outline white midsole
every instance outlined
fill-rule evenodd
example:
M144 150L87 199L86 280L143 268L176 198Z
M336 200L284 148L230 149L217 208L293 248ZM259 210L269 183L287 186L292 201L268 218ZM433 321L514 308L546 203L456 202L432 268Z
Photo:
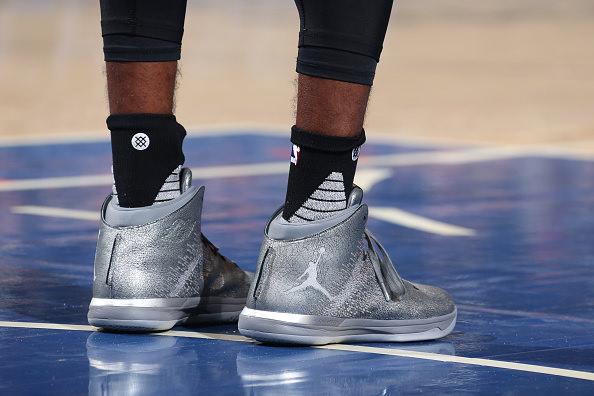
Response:
M454 310L452 313L437 317L425 319L393 320L368 319L356 318L337 318L322 316L278 312L257 310L245 307L240 315L255 318L266 319L299 324L313 324L320 325L339 326L343 327L364 325L369 326L376 326L380 327L397 325L401 326L430 324L445 321L451 318L456 318L458 310Z
M201 297L191 297L187 298L158 298L136 299L119 299L97 298L92 298L90 305L92 307L136 307L159 308L167 308L171 307L178 308L185 308L199 305Z

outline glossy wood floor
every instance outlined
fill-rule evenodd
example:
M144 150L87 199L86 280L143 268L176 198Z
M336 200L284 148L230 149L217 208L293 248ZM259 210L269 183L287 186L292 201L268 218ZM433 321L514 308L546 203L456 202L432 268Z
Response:
M388 251L403 278L438 285L452 293L460 312L454 333L439 341L422 343L345 345L320 348L283 348L258 345L240 336L235 325L175 329L160 335L105 334L86 324L86 315L91 294L99 206L110 189L110 147L104 121L107 114L97 2L74 0L0 0L0 395L167 395L291 395L494 394L593 395L594 391L594 51L594 3L589 0L554 1L550 0L447 0L401 1L396 4L367 119L369 138L361 153L356 182L364 187L371 210L368 225ZM254 270L265 222L284 197L289 152L288 129L292 123L297 16L290 0L189 0L177 113L190 132L184 144L187 164L194 169L195 183L207 185L203 221L205 233L244 269Z
M0 394L13 395L239 395L394 395L424 393L440 395L481 394L593 395L594 386L594 161L555 152L486 147L419 145L372 141L364 145L356 180L365 190L365 202L371 206L368 226L386 248L401 275L414 282L438 285L452 293L458 307L458 322L452 334L435 342L332 345L321 348L262 346L239 335L236 325L179 328L157 335L103 334L87 324L86 316L92 292L93 264L101 202L110 191L110 146L106 138L102 141L0 146ZM206 235L243 268L254 272L265 222L284 197L289 149L283 132L230 129L223 134L193 134L185 142L187 165L194 168L195 184L206 184L203 226Z

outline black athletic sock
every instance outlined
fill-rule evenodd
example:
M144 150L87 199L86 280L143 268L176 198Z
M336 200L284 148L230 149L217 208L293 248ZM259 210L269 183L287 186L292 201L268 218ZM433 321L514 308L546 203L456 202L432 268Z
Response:
M291 141L293 145L285 205L283 211L283 219L292 222L303 222L317 220L328 217L345 208L347 199L353 187L353 183L360 146L365 142L365 134L363 130L359 137L348 138L323 135L299 129L293 126L291 136Z
M182 143L186 133L185 129L178 123L174 115L154 114L118 114L107 117L107 125L111 132L111 137L113 161L113 173L117 194L118 204L123 207L138 207L152 205L164 184L185 160L182 150Z

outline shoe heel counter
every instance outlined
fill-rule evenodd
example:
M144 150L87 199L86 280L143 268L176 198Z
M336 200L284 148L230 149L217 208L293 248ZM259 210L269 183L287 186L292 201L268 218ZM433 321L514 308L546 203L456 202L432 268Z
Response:
M111 283L109 277L113 252L116 242L117 232L102 223L99 231L97 247L94 263L93 288L93 297L98 298L111 298Z
M126 227L122 226L112 227L103 220L101 226L95 264L94 297L99 297L116 299L145 298L196 297L200 295L204 285L203 266L204 253L201 241L201 216L203 189L200 189L189 202L164 217L143 225Z
M265 237L261 247L255 274L249 290L246 302L246 306L250 308L256 308L257 303L260 298L264 288L265 283L267 282L268 274L270 274L270 264L274 261L275 253L274 249L270 245L268 238Z
M359 281L353 274L353 269L360 267L363 255L362 240L368 208L362 207L348 220L318 234L295 240L276 240L265 236L260 256L256 277L248 299L248 308L269 311L318 315L332 311L334 306L339 306L342 299L356 291L356 285Z

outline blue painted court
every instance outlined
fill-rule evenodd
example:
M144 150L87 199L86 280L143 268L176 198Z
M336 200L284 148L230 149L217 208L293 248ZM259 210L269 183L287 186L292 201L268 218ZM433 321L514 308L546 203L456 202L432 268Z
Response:
M579 157L558 151L530 149L423 145L371 138L364 147L356 180L366 191L365 200L371 208L368 226L389 252L400 274L408 280L437 285L451 292L458 305L458 323L452 335L434 342L391 344L333 345L320 348L259 346L240 336L235 326L182 327L156 335L98 333L86 323L86 315L91 292L99 207L110 190L110 148L108 140L60 143L0 144L0 394L13 395L162 395L211 394L280 395L333 394L373 395L400 394L594 394L594 158ZM283 202L290 145L285 134L249 130L190 134L185 142L186 164L194 169L195 184L206 184L203 231L226 254L247 270L254 270L263 228L268 216Z

